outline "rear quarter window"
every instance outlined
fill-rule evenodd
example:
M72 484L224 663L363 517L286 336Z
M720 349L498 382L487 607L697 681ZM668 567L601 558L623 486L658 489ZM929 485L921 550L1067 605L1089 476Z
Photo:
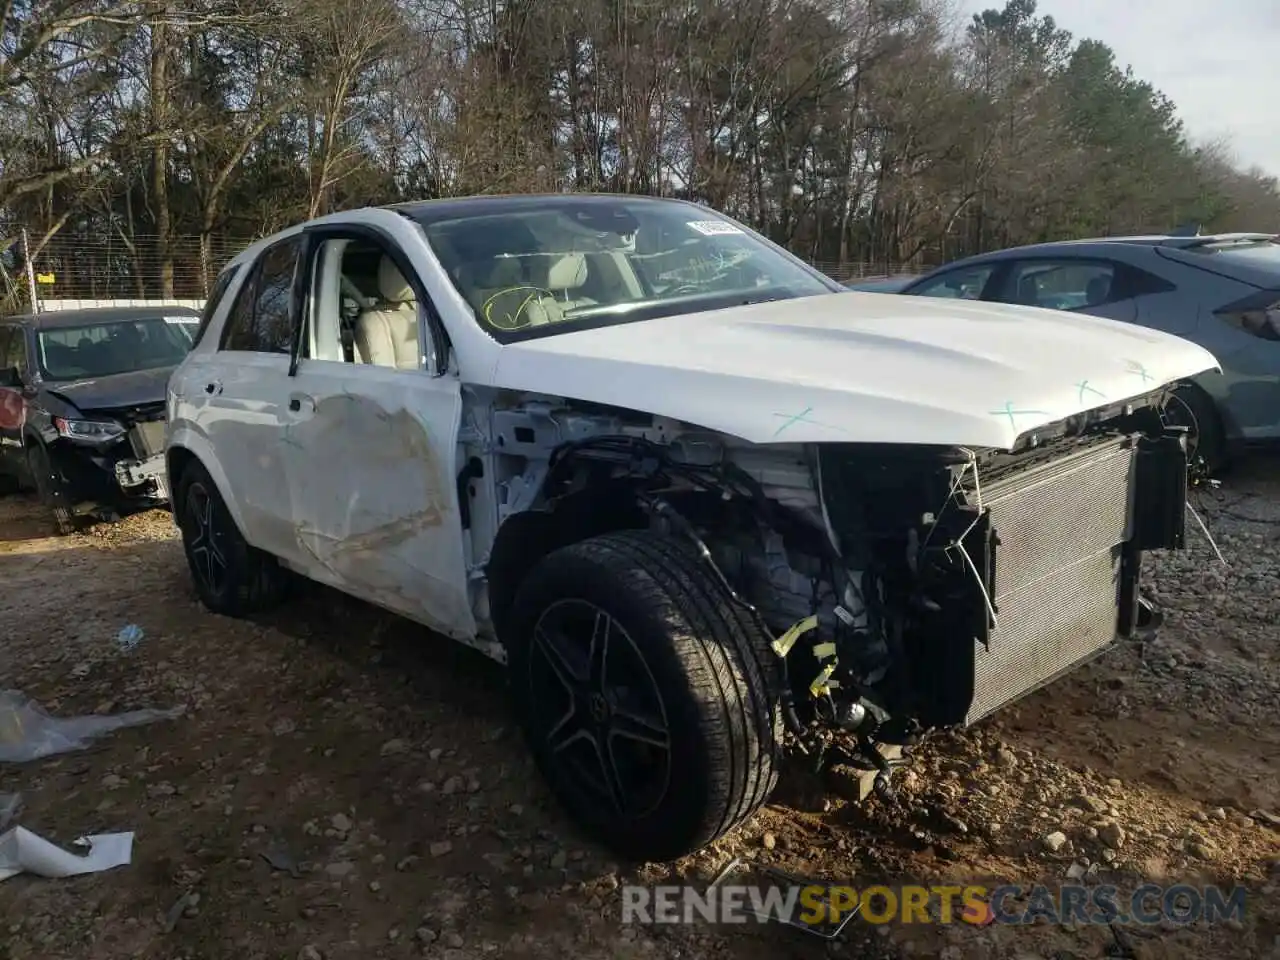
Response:
M229 288L242 268L238 266L226 269L218 275L202 312L199 324L192 341L192 349L199 345Z

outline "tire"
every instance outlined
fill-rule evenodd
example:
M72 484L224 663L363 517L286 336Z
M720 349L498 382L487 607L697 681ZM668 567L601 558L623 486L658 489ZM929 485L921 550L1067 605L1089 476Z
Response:
M69 495L63 477L54 469L46 447L34 441L27 449L27 466L35 486L39 502L50 516L53 532L59 536L66 536L74 533L78 527L71 508Z
M541 560L521 584L514 602L506 640L514 707L539 767L559 801L586 833L620 856L635 861L669 861L701 849L757 812L776 785L782 727L778 706L779 672L765 632L727 593L702 560L682 542L642 530L602 535L559 549Z
M212 478L202 464L194 461L183 472L174 501L176 518L193 581L202 602L211 612L232 617L243 617L272 607L282 598L285 578L274 557L249 545L236 525Z
M1175 425L1188 427L1188 460L1194 466L1198 458L1202 462L1202 469L1210 475L1218 471L1226 464L1225 434L1219 414L1212 398L1195 384L1186 383L1178 386L1171 394L1163 411L1166 422Z

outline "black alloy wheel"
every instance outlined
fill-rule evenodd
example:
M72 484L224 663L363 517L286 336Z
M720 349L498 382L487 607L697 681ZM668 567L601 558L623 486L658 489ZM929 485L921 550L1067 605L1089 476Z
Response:
M631 636L609 613L582 599L557 600L545 609L534 628L534 656L529 658L526 683L539 694L533 701L538 729L544 732L544 748L565 770L567 787L577 793L584 804L606 803L619 817L636 818L651 812L665 795L671 776L671 743L665 707L653 675Z
M632 530L602 535L563 547L542 558L522 581L502 630L514 708L541 773L564 808L587 834L626 860L670 861L700 849L753 815L767 799L777 779L781 734L780 673L766 633L752 612L737 603L689 543L650 531Z
M251 546L240 531L207 469L200 463L192 462L181 471L173 501L175 519L181 532L184 550L197 592L203 604L212 612L229 616L242 617L271 606L281 598L287 581L275 558Z

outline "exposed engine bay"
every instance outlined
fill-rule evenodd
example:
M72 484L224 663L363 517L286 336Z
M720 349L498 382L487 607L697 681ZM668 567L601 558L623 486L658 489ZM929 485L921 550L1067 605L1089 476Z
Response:
M1183 545L1187 471L1184 434L1161 421L1158 394L1098 410L1022 437L1014 451L867 444L757 445L624 411L523 396L473 404L470 429L463 429L459 494L475 567L488 571L474 598L478 618L502 632L498 596L518 565L515 529L538 515L567 537L611 527L651 525L690 542L735 597L766 623L782 680L780 695L785 719L801 751L824 751L833 731L849 735L878 768L877 743L910 744L927 729L972 723L1062 675L1147 624L1154 614L1139 590L1140 552Z

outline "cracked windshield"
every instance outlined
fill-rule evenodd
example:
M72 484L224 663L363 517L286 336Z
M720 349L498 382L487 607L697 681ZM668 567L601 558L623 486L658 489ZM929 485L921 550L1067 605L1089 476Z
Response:
M549 200L529 209L462 217L429 224L425 231L454 284L474 310L478 320L490 333L532 336L602 324L698 312L751 303L837 292L839 287L778 252L734 222L698 206L640 201L593 203Z

